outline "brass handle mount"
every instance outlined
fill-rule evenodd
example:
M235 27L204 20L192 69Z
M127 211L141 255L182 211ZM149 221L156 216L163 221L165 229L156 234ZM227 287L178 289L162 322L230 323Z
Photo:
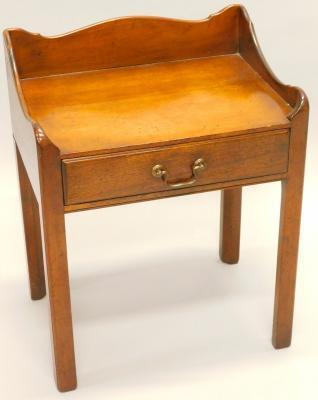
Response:
M199 158L193 162L191 169L192 169L192 174L190 178L186 180L177 182L169 182L168 177L168 172L166 168L162 165L160 164L155 165L152 169L152 175L156 178L158 178L162 180L165 184L171 188L181 188L190 186L194 184L197 180L198 174L207 168L207 165L203 158Z

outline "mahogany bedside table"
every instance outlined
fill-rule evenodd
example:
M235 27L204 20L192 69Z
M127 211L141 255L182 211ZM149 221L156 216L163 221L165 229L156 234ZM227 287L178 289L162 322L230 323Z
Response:
M273 181L282 181L282 193L273 334L273 346L278 349L289 346L291 341L294 297L309 106L306 96L301 89L284 85L274 76L262 55L249 18L243 6L233 5L201 21L187 21L149 17L114 19L60 36L46 37L19 29L9 29L4 32L13 132L16 145L32 300L45 297L47 281L50 305L56 381L59 390L66 391L76 388L76 377L64 217L64 213L212 190L222 190L220 256L225 263L238 263L239 254L241 201L242 186Z

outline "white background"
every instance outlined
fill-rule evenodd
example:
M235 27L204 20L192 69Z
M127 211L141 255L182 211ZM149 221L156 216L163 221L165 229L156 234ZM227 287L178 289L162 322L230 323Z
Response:
M217 399L318 399L318 353L317 168L318 44L318 10L316 1L269 1L244 1L254 23L262 49L274 71L283 81L303 87L310 99L311 110L295 315L293 345L287 349L275 351L270 343L272 318L280 197L280 183L274 183L244 188L243 200L241 259L236 267L224 265L218 260L219 192L195 195L67 215L66 221L77 366L79 387L75 393L59 394L53 381L47 299L33 303L29 298L26 261L14 150L11 132L4 64L0 63L0 174L1 178L0 235L0 399L6 399L100 399L123 400ZM158 15L192 19L203 18L227 5L224 1L147 0L85 1L72 0L36 1L1 1L0 28L19 27L49 35L61 33L105 19L125 15Z

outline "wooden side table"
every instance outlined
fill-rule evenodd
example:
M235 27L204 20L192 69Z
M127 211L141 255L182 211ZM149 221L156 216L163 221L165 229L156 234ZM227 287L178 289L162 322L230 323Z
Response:
M40 299L45 296L47 283L49 293L56 379L58 390L67 391L76 388L76 378L64 217L64 213L212 190L222 190L220 256L225 263L238 263L239 254L241 201L242 186L280 180L282 184L282 194L273 334L273 346L278 349L289 346L291 341L294 297L309 105L306 96L301 89L282 84L273 74L262 56L250 19L243 7L234 5L201 21L185 21L162 18L144 17L114 19L60 36L46 37L19 29L9 29L4 32L9 90L14 138L16 143L32 300Z

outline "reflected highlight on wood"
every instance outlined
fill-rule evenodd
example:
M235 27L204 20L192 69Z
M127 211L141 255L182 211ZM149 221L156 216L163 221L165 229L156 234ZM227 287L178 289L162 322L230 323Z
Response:
M220 258L227 263L237 263L239 258L242 186L282 180L282 196L272 345L277 348L287 347L291 341L307 128L309 108L307 97L301 89L281 83L270 69L261 51L251 22L244 7L234 4L200 22L154 17L128 17L106 21L62 35L47 37L20 29L9 29L4 32L6 62L13 132L16 145L32 298L39 299L45 295L45 284L41 238L44 243L56 380L59 391L73 390L77 386L64 214L69 212L222 189L220 245ZM166 175L158 179L153 168L159 165ZM196 174L198 164L201 172Z
M50 139L61 151L63 158L67 157L100 153L122 149L143 148L172 142L191 141L202 138L215 138L243 131L266 130L268 126L275 127L289 126L288 115L292 108L238 55L226 56L126 68L111 69L99 71L22 80L21 85L31 117L40 124Z

